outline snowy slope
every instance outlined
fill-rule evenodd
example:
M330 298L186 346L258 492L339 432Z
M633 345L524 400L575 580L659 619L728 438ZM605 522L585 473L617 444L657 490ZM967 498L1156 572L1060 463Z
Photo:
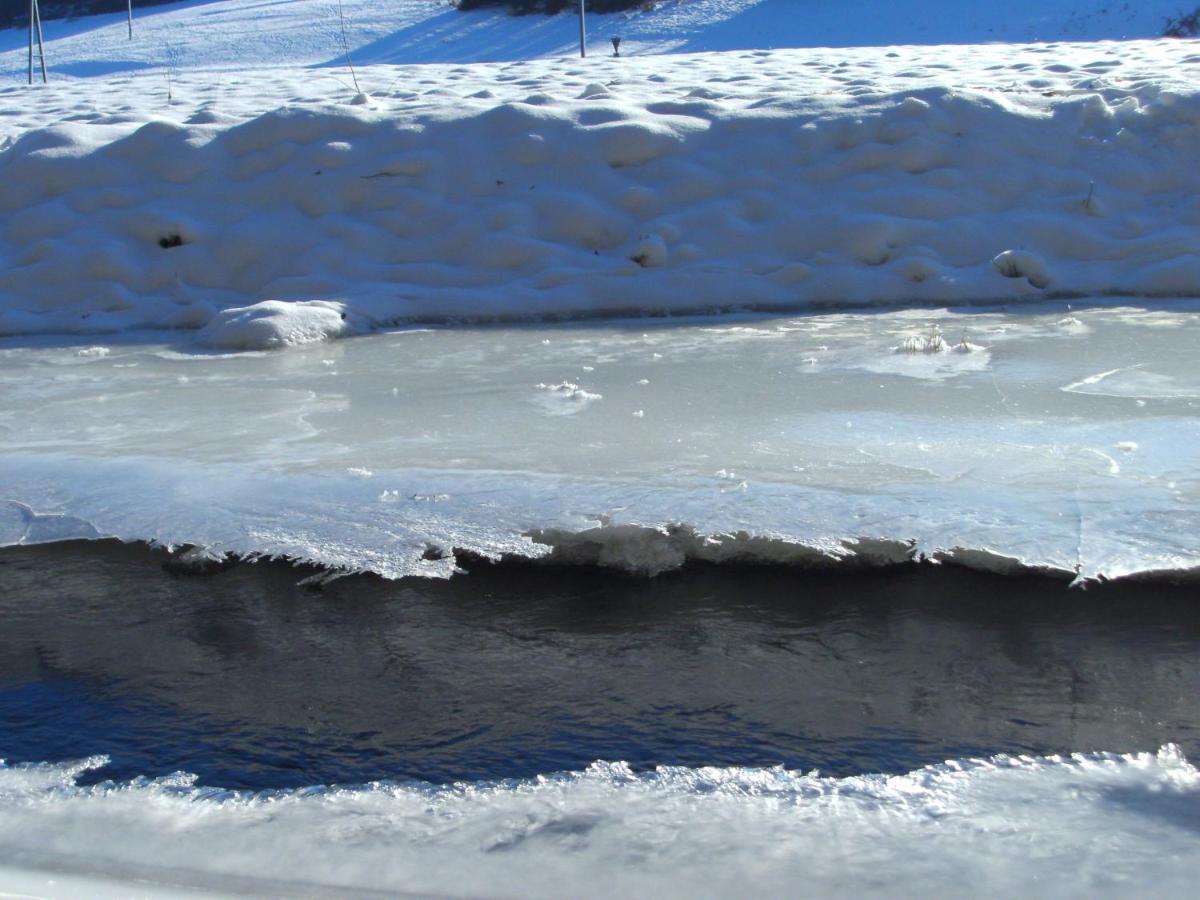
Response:
M932 0L915 5L882 3L878 0L661 0L655 12L589 16L591 52L609 54L609 37L620 34L625 55L761 48L871 46L906 44L1103 40L1158 37L1166 17L1179 12L1175 0L1016 0L1002 5L975 0ZM124 16L117 14L44 24L51 69L56 76L104 75L166 66L169 58L182 67L256 68L266 65L337 65L344 54L337 5L326 0L286 0L266 4L252 0L224 0L218 3L184 3L135 11L135 41L128 41ZM573 15L512 17L496 11L456 12L443 0L342 0L347 40L357 63L383 63L503 61L574 54L577 47L577 21ZM0 82L24 78L26 34L17 29L0 32Z

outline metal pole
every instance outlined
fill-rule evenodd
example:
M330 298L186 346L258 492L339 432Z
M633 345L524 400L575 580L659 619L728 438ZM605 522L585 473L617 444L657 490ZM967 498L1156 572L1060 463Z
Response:
M34 18L34 14L36 7L36 0L30 0L29 23L28 67L28 84L32 86L33 80L33 56L34 34L35 25Z
M586 36L585 13L585 0L579 0L579 14L580 36L580 53L581 57L586 57Z
M132 40L132 0L128 0L128 36L129 40Z
M40 11L36 0L33 0L33 8L37 23L37 31L38 49L43 83L47 83L47 73L45 60L44 47L40 17Z

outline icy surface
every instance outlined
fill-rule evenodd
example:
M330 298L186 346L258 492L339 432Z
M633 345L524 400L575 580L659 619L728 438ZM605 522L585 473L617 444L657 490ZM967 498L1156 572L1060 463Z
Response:
M233 73L181 70L170 82L134 75L0 91L0 267L0 334L102 333L138 327L208 329L222 346L277 345L339 333L344 325L311 303L335 304L351 333L412 320L491 319L640 311L1023 300L1068 295L1200 296L1199 54L1191 41L1115 43L790 50L446 66L362 67L361 94L312 69L280 68Z
M100 534L206 545L213 551L281 554L390 576L450 574L453 548L600 563L652 575L692 559L826 563L837 557L879 563L955 550L972 564L1044 566L1089 577L1198 567L1200 388L1194 358L1200 319L1178 300L1157 309L1056 307L1018 313L917 310L890 313L621 320L581 324L410 329L277 352L226 354L128 339L81 351L49 341L0 344L0 499L11 501L0 519L0 538L11 544Z
M1076 896L1190 896L1200 855L1196 832L1200 774L1170 745L1157 753L952 761L899 776L868 775L837 780L780 769L668 768L637 775L623 764L597 763L585 771L522 781L435 786L385 784L250 795L193 786L190 776L76 788L76 776L105 762L101 756L75 764L0 767L0 879L34 893L83 896L136 881L138 891L193 887L214 892L295 893L377 890L476 896L645 896L686 897L899 895Z

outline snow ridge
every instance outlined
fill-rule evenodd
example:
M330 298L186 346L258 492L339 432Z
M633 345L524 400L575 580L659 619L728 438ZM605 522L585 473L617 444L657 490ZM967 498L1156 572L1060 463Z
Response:
M40 111L0 125L0 208L8 224L0 236L0 334L99 332L141 327L206 328L203 339L222 347L272 347L413 320L491 319L746 307L785 309L846 304L954 303L1116 293L1140 296L1200 296L1200 171L1193 162L1200 135L1200 96L1192 85L1200 60L1185 41L1129 44L757 52L657 58L363 70L367 85L417 81L421 90L378 90L338 104L302 73L250 73L233 85L185 75L176 84L179 107L145 95L118 113L93 98L67 117L68 88L39 91Z

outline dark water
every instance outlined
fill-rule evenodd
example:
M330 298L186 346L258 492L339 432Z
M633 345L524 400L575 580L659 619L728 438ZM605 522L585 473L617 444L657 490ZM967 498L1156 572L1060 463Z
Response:
M1200 760L1200 593L1194 585L1126 584L1071 591L1060 580L987 576L951 567L922 566L860 574L825 574L779 569L701 569L645 582L586 570L488 568L445 582L343 578L316 592L296 583L308 572L280 564L245 564L208 577L184 577L163 571L164 553L101 542L0 550L0 756L12 762L69 759L102 752L113 758L95 780L190 771L204 784L257 788L417 779L439 782L525 776L583 767L596 759L625 760L634 765L782 765L836 775L909 769L948 758L995 753L1154 749L1171 740Z

